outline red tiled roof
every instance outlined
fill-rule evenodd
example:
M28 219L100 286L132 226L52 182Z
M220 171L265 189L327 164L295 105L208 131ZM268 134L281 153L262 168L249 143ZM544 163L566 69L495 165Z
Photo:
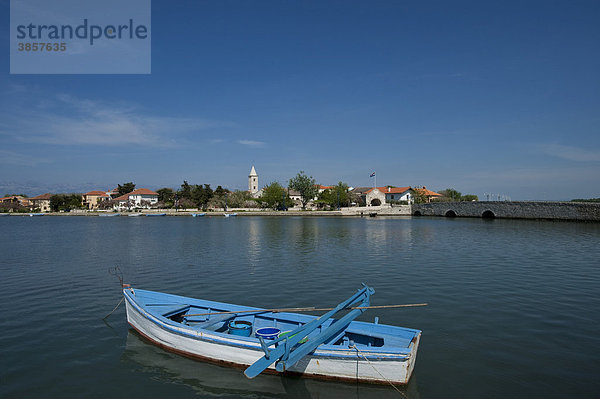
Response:
M114 199L116 201L125 201L129 199L129 195L132 193L127 193L129 194L125 194Z
M377 189L383 193L396 194L401 194L411 189L411 187L392 187L388 188L387 186L383 187L376 187ZM367 193L372 191L374 189L373 188L369 190L368 189Z
M441 194L434 192L423 187L424 188L413 188L414 191L417 191L427 196L442 196Z
M101 196L105 197L109 196L106 193L106 192L98 190L95 190L88 192L83 195L97 196Z
M158 193L155 192L151 190L143 188L141 188L133 191L129 193L123 195L117 198L115 198L115 200L120 201L124 201L128 200L130 196L135 195L154 195L158 196Z
M49 193L44 193L46 194L42 194L35 197L30 198L30 200L49 200L53 194Z
M25 206L27 206L31 204L31 202L30 198L24 197L23 196L15 195L16 196L11 196L0 198L0 202L6 202L13 201L11 202L17 201L20 205Z
M18 195L12 195L14 196L9 196L1 198L0 197L0 201L3 200L11 199L15 199L20 201L25 200L29 200L29 198Z
M148 189L142 188L138 189L137 189L130 193L128 194L133 195L131 194L138 195L158 195L158 193Z

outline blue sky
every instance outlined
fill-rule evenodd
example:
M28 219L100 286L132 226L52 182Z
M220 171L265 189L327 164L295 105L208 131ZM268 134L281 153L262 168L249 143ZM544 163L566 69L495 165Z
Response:
M388 1L152 1L152 73L148 75L9 75L9 1L0 3L0 68L0 195L15 191L35 195L47 192L107 189L132 180L141 188L179 187L183 180L246 190L249 170L255 164L262 185L275 181L285 183L302 169L322 184L334 184L341 180L352 186L371 186L370 172L377 171L377 185L425 186L436 191L451 187L484 198L484 193L500 194L514 199L562 199L600 197L600 3L596 1L416 2Z

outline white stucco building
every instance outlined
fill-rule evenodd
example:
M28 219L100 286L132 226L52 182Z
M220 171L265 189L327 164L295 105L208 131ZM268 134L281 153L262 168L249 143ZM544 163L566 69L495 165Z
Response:
M158 202L158 193L148 189L140 188L119 197L115 199L116 203L115 207L119 209L140 208L149 208L154 205Z

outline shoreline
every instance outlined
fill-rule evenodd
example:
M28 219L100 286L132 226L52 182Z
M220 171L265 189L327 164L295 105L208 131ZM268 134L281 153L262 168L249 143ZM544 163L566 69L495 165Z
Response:
M31 212L23 213L2 213L0 216L112 216L120 215L124 217L132 215L137 215L141 216L163 214L167 216L175 216L190 217L196 213L204 213L203 217L223 217L234 213L241 217L248 216L299 217L368 217L372 216L399 217L441 217L449 219L462 218L537 220L570 221L600 222L600 203L560 202L493 202L479 201L470 202L427 203L423 204L368 207L352 207L334 211L312 210L291 210L285 211L242 209L233 209L226 211L211 211L203 212L193 209L175 211L171 209L143 210L139 212L126 212L75 210L70 212L52 212L37 214Z

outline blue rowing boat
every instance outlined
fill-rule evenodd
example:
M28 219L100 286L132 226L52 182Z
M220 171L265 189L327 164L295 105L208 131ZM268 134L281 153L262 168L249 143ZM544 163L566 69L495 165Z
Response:
M145 215L148 217L157 217L166 216L166 213L149 213Z
M376 383L407 384L414 368L421 330L379 324L377 317L374 323L361 322L353 320L365 311L374 290L366 286L321 316L315 316L297 313L305 308L283 309L264 309L186 297L139 289L125 285L123 291L125 299L128 323L149 341L165 349L193 358L243 368L248 378L254 378L263 372L293 374L315 378ZM348 312L339 318L335 316L342 311Z

